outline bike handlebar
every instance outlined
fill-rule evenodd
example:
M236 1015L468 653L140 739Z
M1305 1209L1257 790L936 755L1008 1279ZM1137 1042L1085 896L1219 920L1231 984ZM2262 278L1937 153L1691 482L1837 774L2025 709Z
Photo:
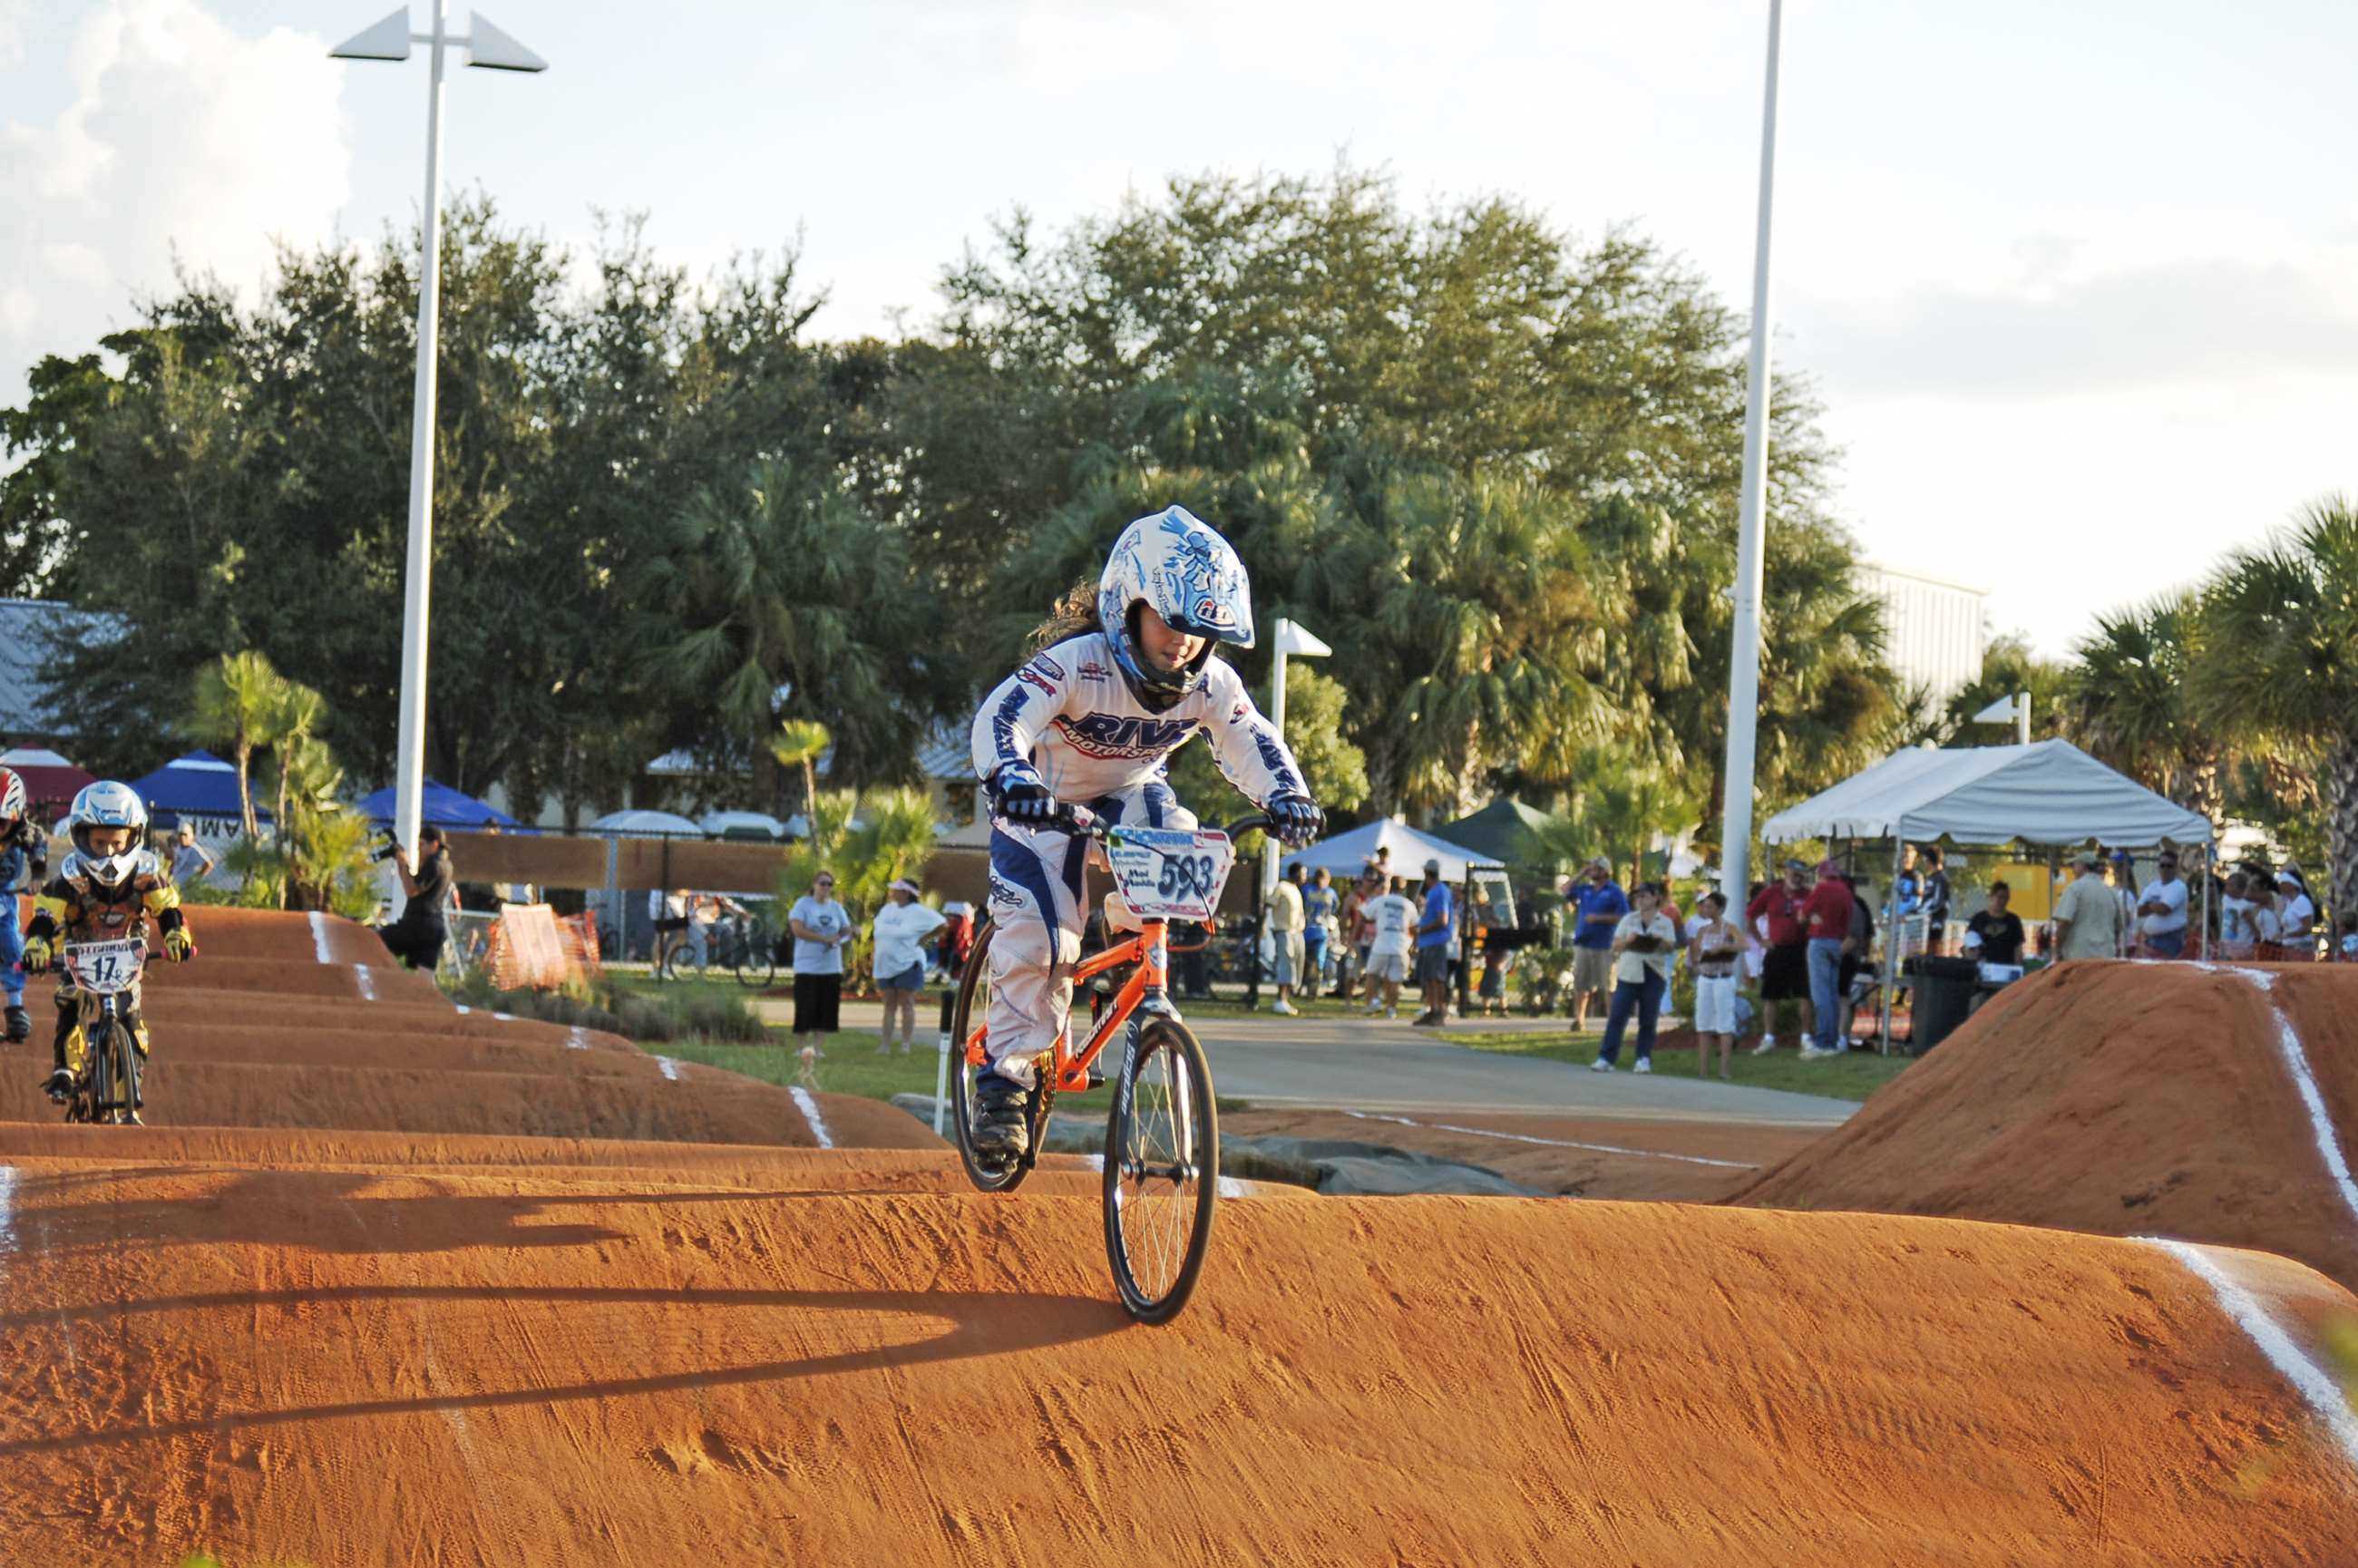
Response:
M1102 842L1120 826L1082 806L1060 804L1053 819L1055 825L1079 835ZM1249 831L1268 828L1272 819L1265 813L1257 812L1234 820L1218 830L1232 840Z

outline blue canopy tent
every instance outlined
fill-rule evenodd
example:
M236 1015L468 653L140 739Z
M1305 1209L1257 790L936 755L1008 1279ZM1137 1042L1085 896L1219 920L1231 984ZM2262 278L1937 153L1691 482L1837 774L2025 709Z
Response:
M421 800L421 823L458 828L478 828L493 824L506 830L520 827L516 820L472 797L428 778L424 781ZM389 785L364 797L357 803L357 810L375 822L391 824L396 806L396 790Z
M206 752L199 751L184 755L128 785L148 806L152 816L197 820L200 834L219 836L235 833L242 816L235 766ZM271 816L259 796L255 801L257 820L266 823Z

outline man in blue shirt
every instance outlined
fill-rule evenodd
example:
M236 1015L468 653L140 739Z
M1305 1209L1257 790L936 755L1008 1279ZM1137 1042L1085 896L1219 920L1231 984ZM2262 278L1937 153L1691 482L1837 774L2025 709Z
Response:
M1574 1031L1583 1033L1592 997L1601 1005L1607 1003L1615 985L1613 943L1620 920L1630 913L1631 905L1623 890L1613 880L1608 861L1598 856L1585 868L1584 881L1567 883L1564 899L1574 923Z
M1412 1022L1412 1025L1436 1027L1445 1025L1448 1017L1449 951L1455 912L1451 889L1441 880L1441 867L1437 859L1428 859L1423 867L1422 916L1417 927L1415 976L1424 993L1425 1011Z

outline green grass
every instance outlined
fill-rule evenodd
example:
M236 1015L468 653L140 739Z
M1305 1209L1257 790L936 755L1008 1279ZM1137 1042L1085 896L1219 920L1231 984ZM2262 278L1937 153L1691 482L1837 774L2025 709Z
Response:
M896 1093L933 1094L936 1087L937 1050L930 1033L923 1031L911 1054L877 1055L878 1034L869 1031L845 1030L827 1038L815 1071L821 1091L888 1100ZM730 1070L760 1080L784 1086L795 1085L801 1073L798 1049L790 1034L773 1029L767 1044L744 1044L699 1038L677 1040L664 1047L664 1054Z
M1740 1044L1731 1065L1732 1081L1738 1086L1781 1090L1862 1102L1901 1073L1913 1058L1855 1051L1839 1059L1802 1063L1793 1050L1785 1047L1768 1056L1754 1056ZM1438 1038L1466 1048L1540 1057L1584 1069L1596 1058L1600 1034L1481 1033L1470 1026L1454 1027ZM1653 1062L1657 1076L1693 1076L1695 1065L1694 1054L1682 1050L1658 1050ZM1630 1046L1626 1041L1621 1070L1628 1070ZM1715 1052L1712 1080L1716 1081Z

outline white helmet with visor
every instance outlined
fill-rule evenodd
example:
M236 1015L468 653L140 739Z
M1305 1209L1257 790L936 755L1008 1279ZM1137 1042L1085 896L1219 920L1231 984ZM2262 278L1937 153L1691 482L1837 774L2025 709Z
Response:
M1215 643L1225 642L1250 649L1255 640L1249 577L1241 561L1225 539L1185 509L1176 505L1130 523L1115 543L1100 579L1098 611L1117 664L1137 699L1153 710L1166 709L1200 686ZM1139 641L1137 606L1148 605L1175 631L1204 639L1204 645L1185 665L1174 671L1163 670L1145 655Z
M84 787L70 803L70 831L74 848L92 877L104 887L118 887L132 874L140 854L148 815L137 794L121 782L100 781ZM124 828L119 847L106 851L93 848L92 831L101 828Z

